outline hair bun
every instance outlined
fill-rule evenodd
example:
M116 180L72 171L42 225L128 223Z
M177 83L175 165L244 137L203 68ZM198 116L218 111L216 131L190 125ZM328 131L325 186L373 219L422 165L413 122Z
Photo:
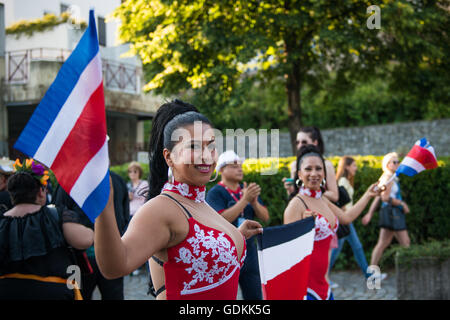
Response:
M317 146L310 144L309 145L305 145L300 148L297 153L298 160L299 159L301 159L305 154L312 153L317 153L321 158L321 154L319 149Z

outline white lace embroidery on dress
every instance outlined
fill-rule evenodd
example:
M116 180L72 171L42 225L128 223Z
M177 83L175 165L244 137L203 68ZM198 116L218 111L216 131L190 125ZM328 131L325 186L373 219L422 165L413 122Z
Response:
M200 191L200 189L195 189L195 190L197 194L196 199L195 197L195 202L199 203L201 202L205 202L206 191Z
M330 225L326 218L318 215L315 219L315 236L314 241L319 241L333 235L335 231L331 229Z
M240 265L235 254L236 249L225 236L223 232L218 233L217 237L214 236L215 230L208 231L207 234L196 223L194 226L195 235L186 240L192 246L191 250L185 247L179 249L179 257L174 257L177 263L182 262L191 266L185 269L188 274L192 275L192 279L188 282L183 282L184 288L180 294L186 294L204 291L217 286L227 281L234 273ZM209 254L212 259L214 264L210 267L205 259ZM199 286L203 283L204 282L205 286Z

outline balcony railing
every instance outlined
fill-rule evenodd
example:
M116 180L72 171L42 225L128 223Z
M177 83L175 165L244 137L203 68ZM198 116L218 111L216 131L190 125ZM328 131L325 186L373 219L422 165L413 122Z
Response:
M119 63L115 61L104 59L102 59L103 77L106 88L110 90L116 90L133 93L139 93L140 89L140 69L130 64Z
M55 61L64 62L71 54L71 50L48 48L33 48L35 49L19 50L6 52L6 82L9 84L25 84L29 81L30 75L30 65L31 61ZM136 94L140 94L140 82L141 68L131 64L123 63L116 61L102 58L102 64L104 84L105 88L109 90L126 92Z

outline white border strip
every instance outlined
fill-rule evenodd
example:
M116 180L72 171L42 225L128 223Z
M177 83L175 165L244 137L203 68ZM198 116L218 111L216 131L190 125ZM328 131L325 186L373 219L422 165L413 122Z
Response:
M51 167L59 151L63 145L91 96L102 82L102 65L100 55L98 52L81 74L79 79L54 121L35 154L34 157L49 167Z
M402 162L401 164L412 168L419 173L420 172L424 170L425 170L425 168L421 163L414 159L410 157L405 157Z
M296 265L306 257L312 253L314 242L315 229L313 229L302 236L287 242L262 250L258 250L258 254L260 269L261 282L265 284L272 279Z
M108 170L109 165L108 143L105 135L105 141L102 147L97 153L87 164L76 181L72 188L70 192L70 196L75 200L81 208L88 197L98 186L102 182Z

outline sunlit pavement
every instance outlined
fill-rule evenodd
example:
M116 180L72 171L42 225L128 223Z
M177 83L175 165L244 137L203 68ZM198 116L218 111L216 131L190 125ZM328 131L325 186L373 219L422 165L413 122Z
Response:
M336 288L332 289L335 300L396 300L397 298L395 271L388 271L388 277L380 283L380 289L368 289L366 280L362 275L360 271L333 271L330 276L331 281L340 285ZM154 296L147 295L148 287L148 273L143 271L139 275L133 276L129 275L124 278L124 294L126 300L154 300ZM95 289L93 296L93 300L100 300L100 295L98 289ZM242 296L239 289L238 299L242 301Z

